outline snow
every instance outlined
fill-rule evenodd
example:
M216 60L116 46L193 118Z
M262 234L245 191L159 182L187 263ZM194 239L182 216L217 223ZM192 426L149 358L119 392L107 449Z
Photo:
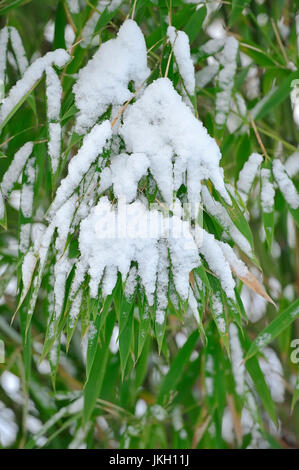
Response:
M79 0L67 0L67 2L70 12L74 14L79 13L80 9Z
M137 285L137 276L138 274L137 269L134 265L130 270L129 272L126 280L124 293L126 298L129 302L132 302L135 292Z
M274 208L274 203L275 191L273 185L271 181L271 171L268 169L264 168L262 169L261 170L261 183L262 181L261 190L261 204L263 212L268 213L269 213L273 212Z
M276 354L271 348L266 347L261 351L264 356L259 358L259 363L262 371L265 377L266 382L269 386L272 398L275 402L280 403L284 402L284 397L285 389L283 375L283 369L281 363Z
M9 34L8 33L8 27L5 26L5 27L0 30L0 97L1 101L4 96L4 90L6 74L6 65L7 47Z
M287 173L285 168L281 161L276 158L273 162L273 173L280 190L284 197L287 202L291 208L296 210L299 206L299 196L295 186Z
M75 104L79 111L77 115L76 132L83 133L93 125L96 121L107 109L110 104L115 105L122 105L134 95L128 88L129 81L133 81L137 90L149 75L149 70L147 67L147 57L145 41L141 30L133 20L126 20L121 27L116 38L103 43L86 66L79 71L78 79L73 88L75 96Z
M222 250L217 241L213 235L203 230L203 241L199 249L200 252L204 257L206 261L211 269L219 278L222 287L228 297L235 300L235 295L234 291L235 283L231 271L229 264L226 260L223 254Z
M47 116L50 121L59 120L60 116L60 110L62 94L62 87L58 76L53 67L50 66L46 68L46 85L47 107Z
M196 86L199 88L203 88L215 77L218 72L219 68L219 64L217 63L213 63L208 65L196 73L195 76Z
M55 173L57 171L59 163L60 158L61 144L61 128L60 123L49 122L49 133L48 150L51 162L51 163L52 172Z
M150 162L150 169L166 202L171 205L173 198L173 191L178 190L183 181L184 173L187 172L188 201L192 204L200 203L201 179L210 179L221 195L230 203L230 199L224 185L223 176L223 170L218 166L222 155L215 141L207 132L200 121L195 118L189 108L183 103L182 99L174 89L171 81L166 78L160 78L148 86L140 98L132 105L128 107L124 117L124 122L120 129L120 134L124 140L128 151L135 153L145 153Z
M216 124L221 126L221 125L225 124L228 113L230 108L230 104L232 91L234 84L234 77L236 72L237 62L237 55L238 51L239 43L234 37L230 36L225 39L224 49L219 53L220 64L224 67L220 71L218 77L218 85L221 91L217 93L216 98Z
M168 293L169 275L168 271L169 265L169 261L168 250L166 240L162 240L158 246L158 250L159 256L157 270L157 282L156 295L157 299L156 314L156 322L163 325L165 317L165 311L168 305Z
M90 277L90 291L92 298L97 295L99 285L106 267L111 268L109 283L110 290L115 286L117 269L125 280L132 261L136 261L141 282L145 289L149 304L153 305L157 274L163 286L158 299L161 309L165 304L166 278L167 266L165 258L166 254L165 250L161 251L161 242L166 243L169 249L176 289L183 299L187 299L189 286L189 274L192 269L200 264L198 253L187 223L174 216L169 220L156 210L148 211L139 200L129 205L119 203L117 209L113 207L106 197L102 197L96 207L92 209L89 216L80 223L79 246L81 254L79 281L84 277L84 270L88 269ZM163 258L163 264L159 263L159 258ZM164 272L161 271L164 265Z
M85 135L82 145L78 152L70 161L68 168L68 174L62 181L56 192L56 196L49 210L49 217L52 217L59 208L73 193L88 170L91 165L102 151L107 141L111 136L111 127L110 122L106 120L103 123L95 125L89 133Z
M30 285L32 277L37 261L37 260L36 256L32 250L30 250L26 255L23 262L22 267L22 277L23 287L25 291L27 291Z
M26 95L41 77L44 72L49 66L54 65L58 67L63 67L70 59L69 53L62 49L57 49L57 50L48 52L46 55L35 60L26 70L23 76L10 90L8 96L4 100L0 112L0 122L3 122L9 115L22 98Z
M285 163L285 168L287 172L290 177L293 177L298 173L299 169L299 152L294 152L293 154L289 156Z
M131 202L135 198L137 190L138 183L141 177L146 174L149 165L149 161L145 154L138 153L129 155L121 154L111 158L111 172L114 195L118 198L124 196L127 198L127 202Z
M9 29L10 39L13 51L14 51L15 56L19 71L20 71L21 75L23 75L29 65L28 62L21 38L16 28L10 26Z
M232 239L248 256L252 256L252 252L250 244L240 231L236 227L221 203L213 199L207 187L203 186L202 189L202 198L204 206L210 215L216 218L216 219L224 229L228 232Z
M98 38L96 37L93 38L94 30L100 17L102 12L107 8L107 12L111 12L117 9L120 4L123 0L99 0L96 6L96 10L93 10L92 16L88 20L85 25L83 29L82 34L83 41L80 43L81 47L85 48L90 45L94 46L98 44Z
M194 95L195 83L195 79L194 68L190 52L190 47L188 35L182 31L177 31L173 26L169 26L167 30L167 35L170 41L176 61L178 65L179 71L184 83L187 92L192 96Z
M256 153L252 153L249 158L245 163L239 174L237 184L237 188L239 192L245 203L247 202L248 196L255 177L259 167L262 163L263 159L261 155Z
M9 167L3 176L1 184L1 190L4 198L7 198L12 189L14 185L17 181L25 165L27 160L32 152L33 148L33 142L27 142L17 151Z
M243 362L243 353L239 338L238 327L232 322L229 327L229 338L230 344L231 360L234 379L235 379L236 391L238 395L243 395L244 391L245 375L245 366Z
M219 241L218 240L218 245L219 245L226 260L233 269L236 274L240 277L246 277L249 271L247 267L243 261L238 258L234 251L229 244Z
M220 292L216 292L218 293L213 294L211 299L212 301L212 308L214 312L215 318L216 323L217 327L221 333L225 333L226 331L226 322L224 308L221 298Z

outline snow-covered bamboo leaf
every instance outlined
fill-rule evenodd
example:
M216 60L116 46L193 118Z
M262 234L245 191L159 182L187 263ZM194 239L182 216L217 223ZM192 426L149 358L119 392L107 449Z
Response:
M299 300L296 300L287 308L281 313L260 333L251 345L246 354L246 359L247 359L255 355L259 350L267 345L272 341L286 328L295 321L299 314Z

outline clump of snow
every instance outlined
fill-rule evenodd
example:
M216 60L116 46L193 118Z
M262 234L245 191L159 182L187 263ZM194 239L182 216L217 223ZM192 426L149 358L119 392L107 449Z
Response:
M35 60L26 70L23 76L10 90L8 96L4 100L0 112L0 122L3 122L9 115L18 103L30 90L41 77L44 72L49 66L54 65L58 67L63 67L70 59L69 53L62 49L57 49L57 50L49 52L44 56Z
M187 172L188 199L191 204L200 202L201 184L201 179L210 179L221 195L230 203L230 198L225 188L223 178L223 170L218 166L221 156L220 151L214 139L210 137L200 121L195 118L189 108L183 103L182 99L174 89L171 81L165 78L160 78L148 86L141 97L132 105L126 111L123 124L120 129L120 133L123 138L129 151L136 153L145 153L150 162L150 170L156 180L162 194L166 201L171 205L173 198L173 191L178 190L183 181L183 174Z
M246 253L250 256L252 256L252 250L249 242L244 236L237 228L229 216L225 209L221 203L213 199L207 187L203 186L202 189L202 198L204 206L208 213L216 219L221 225L229 234L234 242Z
M299 206L299 195L294 184L287 173L285 167L279 159L274 159L273 164L273 173L276 181L281 192L289 205L293 209L297 209Z
M127 202L131 202L136 196L137 186L140 179L143 175L145 175L149 166L149 161L145 154L138 153L129 155L121 154L111 158L111 177L115 196L119 198L123 196L127 198ZM103 183L101 180L101 187L103 187Z
M117 37L102 44L101 46L84 68L79 71L79 77L73 88L75 96L75 102L79 111L77 117L76 128L76 132L83 133L93 125L96 121L107 109L110 104L115 105L121 105L133 96L128 87L129 83L133 81L136 89L141 86L149 74L149 70L147 67L147 57L145 41L141 31L135 22L131 20L126 20L119 30Z
M230 36L225 39L224 48L219 54L220 64L224 67L219 71L218 82L218 86L220 87L221 91L217 93L216 98L216 123L221 126L221 125L225 124L226 120L230 107L231 96L234 83L234 77L236 72L237 62L237 56L239 45L238 41L234 37Z
M81 47L85 48L90 45L95 47L98 43L98 38L93 36L95 28L100 17L102 12L107 8L107 12L111 12L117 9L120 4L123 0L99 0L96 6L96 10L94 10L91 16L86 23L82 31L82 42L80 43Z
M173 26L169 26L167 30L167 34L171 44L176 61L178 65L180 74L183 80L185 86L188 93L192 96L194 95L195 83L194 66L191 58L190 49L189 39L186 33L182 31L177 31Z
M266 347L261 350L264 356L259 358L259 363L263 373L264 373L265 379L270 389L271 394L272 398L275 402L282 403L284 399L285 388L283 376L283 369L281 363L276 354L271 348Z
M261 190L261 200L262 210L266 213L270 213L273 211L274 205L275 190L274 189L273 184L271 181L271 171L268 169L263 168L261 171L261 183L262 181Z
M285 168L289 176L292 177L296 175L298 173L299 169L299 152L294 152L293 154L289 156L285 163Z
M16 153L9 167L3 176L1 184L1 190L4 198L8 196L14 185L18 179L25 165L27 160L31 154L33 149L33 142L28 142L22 146Z
M142 203L137 201L129 205L119 206L116 211L106 197L103 197L87 218L82 221L80 226L79 245L81 256L81 260L79 264L87 269L90 276L90 290L93 298L97 295L98 287L104 273L105 267L114 268L113 281L110 286L110 291L114 286L116 279L115 273L119 270L125 280L132 261L136 261L141 282L145 289L148 298L149 304L153 304L153 297L156 287L157 272L162 282L163 290L159 298L160 304L164 306L163 296L166 288L166 273L161 273L162 265L158 263L161 256L159 244L166 239L170 254L175 284L178 292L186 300L188 296L189 280L189 272L196 266L200 264L198 253L187 223L174 216L169 224L169 219L164 219L162 213L156 210L148 211ZM166 253L164 249L163 254L164 262ZM167 270L167 264L164 263L164 270Z
M214 236L214 235L207 232L203 229L203 240L201 245L199 248L200 253L203 255L206 261L211 269L219 278L222 287L225 292L229 298L235 300L235 295L234 291L235 283L231 271L229 264L226 260L223 254L222 250Z
M50 121L54 121L59 120L60 114L60 110L62 94L62 87L59 79L53 67L49 66L46 70L46 85L47 107L47 116Z
M263 159L261 155L256 153L252 153L249 158L245 163L241 171L240 171L237 183L237 188L239 192L245 203L247 202L248 196L255 177L259 167L262 163Z
M229 244L219 241L218 240L218 245L219 245L226 260L233 269L236 274L240 277L246 277L249 271L247 267L243 261L238 258L234 251Z
M209 64L205 67L196 73L195 76L196 86L199 88L203 88L215 77L219 70L220 65L217 63L211 63L213 64Z
M21 38L16 28L10 26L9 29L11 45L14 52L19 71L20 71L21 75L23 75L28 66L28 62Z
M68 174L62 181L56 192L56 196L51 206L49 213L49 217L53 216L59 207L69 198L80 183L81 180L88 170L91 165L102 151L107 141L111 136L111 126L109 121L104 121L103 123L94 126L90 132L84 137L83 143L77 154L70 161L68 168Z

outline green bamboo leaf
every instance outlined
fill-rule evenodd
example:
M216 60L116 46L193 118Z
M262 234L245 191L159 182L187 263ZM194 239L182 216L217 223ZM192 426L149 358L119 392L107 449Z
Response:
M157 403L162 404L167 401L167 399L171 391L175 389L176 385L180 378L183 372L185 366L189 360L198 340L199 333L196 329L189 337L188 339L179 351L173 361L167 374L164 378L162 382L160 387L158 396Z
M269 416L273 422L277 425L277 419L275 407L269 388L266 383L264 376L262 372L257 358L253 356L249 357L245 358L245 366L253 382L256 389L257 393L261 400ZM250 345L250 341L246 332L243 330L243 335L240 336L240 340L242 344L244 350L248 349Z
M122 327L122 331L119 331L119 343L120 361L121 365L122 377L123 379L130 352L132 348L133 334L134 307L132 304L130 311L128 312L127 319L124 326Z
M260 333L250 346L247 352L245 360L246 360L255 355L260 349L264 347L272 341L283 331L291 324L292 324L299 315L299 299L298 299L281 313Z
M229 20L229 26L232 26L242 15L243 10L245 9L250 2L250 0L232 0L232 9L231 14Z
M109 345L115 321L115 314L112 310L106 321L105 330L102 334L100 343L98 343L93 363L88 377L84 386L84 398L83 421L86 425L89 420L96 404L96 401L100 394L105 374L109 353Z

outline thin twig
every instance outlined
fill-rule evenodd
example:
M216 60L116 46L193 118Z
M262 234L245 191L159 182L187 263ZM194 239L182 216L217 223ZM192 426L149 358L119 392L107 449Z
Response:
M263 154L266 159L270 159L270 158L265 148L261 138L254 121L250 113L248 113L249 115L250 121L256 137L261 149Z

